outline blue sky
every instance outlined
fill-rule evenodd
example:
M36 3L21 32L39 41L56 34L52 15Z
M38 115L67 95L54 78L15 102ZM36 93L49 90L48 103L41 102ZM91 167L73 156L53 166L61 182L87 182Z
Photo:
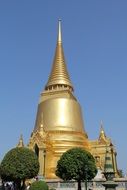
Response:
M23 133L24 141L27 145L31 133L34 127L38 102L40 94L46 84L51 68L56 44L58 19L62 18L62 30L64 51L69 73L75 89L75 95L78 99L81 105L83 113L85 128L90 139L94 139L98 138L100 127L100 121L102 120L104 124L104 128L107 136L111 137L117 151L118 167L127 172L127 155L126 151L127 139L127 61L127 0L120 0L71 0L36 0L18 1L14 0L10 1L0 1L0 159L2 159L5 153L17 144L20 134Z

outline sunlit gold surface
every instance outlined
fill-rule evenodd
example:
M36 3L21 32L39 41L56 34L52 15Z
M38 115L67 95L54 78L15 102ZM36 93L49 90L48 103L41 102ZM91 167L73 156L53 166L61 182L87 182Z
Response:
M81 147L91 152L96 159L96 163L99 168L103 169L104 165L106 148L111 145L111 142L106 136L102 127L100 133L98 140L92 141L88 140L88 137L84 127L81 109L78 102L73 94L73 87L70 80L66 67L64 55L62 46L61 27L61 22L59 21L58 37L56 51L54 59L52 70L47 84L45 88L40 97L35 125L34 129L31 135L28 146L35 151L38 157L40 164L40 168L39 175L43 175L46 179L52 179L56 178L55 174L55 170L57 162L62 154L67 150L74 147ZM117 169L115 158L116 154L113 148L113 152L114 166L116 173Z
M45 88L48 89L52 89L52 87L58 86L59 88L59 85L69 86L72 90L73 88L73 87L71 83L69 75L67 70L65 61L63 48L62 45L61 28L61 21L59 21L58 32L58 37L56 49L55 55L52 68L51 74L50 74L48 82Z
M75 99L71 99L64 97L66 98L57 98L49 99L45 101L40 103L38 106L38 113L35 128L36 131L40 126L40 123L42 123L42 113L43 115L43 120L44 126L46 131L52 131L56 130L71 131L84 132L84 128L82 116L80 106L77 101L73 100Z
M33 150L35 146L35 144L37 144L39 149L46 149L45 166L45 177L48 178L56 178L55 174L55 170L57 162L61 155L67 150L74 147L80 147L85 148L88 150L90 150L87 134L85 133L84 128L81 110L80 106L76 99L72 96L68 95L70 92L70 90L66 90L60 91L61 93L59 94L59 89L58 92L54 91L53 96L51 92L42 93L38 107L38 109L36 121L34 131L30 141L29 148L30 146ZM43 129L44 127L44 132L48 134L48 138L49 139L45 140L44 135L42 138L41 135L43 132L42 128ZM44 170L44 167L42 167L44 160L39 158L40 161L41 159L41 168L40 175L42 175Z

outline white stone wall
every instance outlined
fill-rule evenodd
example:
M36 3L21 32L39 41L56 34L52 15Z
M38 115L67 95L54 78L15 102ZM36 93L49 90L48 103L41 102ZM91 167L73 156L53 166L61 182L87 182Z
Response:
M77 183L75 182L65 182L51 181L47 181L47 182L49 186L49 188L53 188L57 190L77 190ZM103 181L94 181L92 182L88 182L87 185L87 190L105 190L104 186L101 184L105 182ZM127 181L117 181L118 185L119 186L115 189L118 190L127 190ZM85 190L85 182L82 182L82 190Z

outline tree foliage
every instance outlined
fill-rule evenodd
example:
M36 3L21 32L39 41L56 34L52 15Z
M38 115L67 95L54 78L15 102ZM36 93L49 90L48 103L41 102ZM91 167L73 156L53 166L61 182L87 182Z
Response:
M83 149L79 148L73 148L64 153L61 157L57 164L56 175L62 179L65 180L76 180L79 184L77 185L81 186L81 181L88 180L90 180L94 178L97 172L97 170L94 158L89 152Z
M5 181L12 181L16 182L17 181L21 182L21 180L29 179L37 175L39 170L39 164L38 159L34 152L27 148L22 147L18 147L10 150L4 157L1 163L0 168L0 172L1 178Z
M44 181L36 181L32 183L29 190L48 190L49 189L47 183Z

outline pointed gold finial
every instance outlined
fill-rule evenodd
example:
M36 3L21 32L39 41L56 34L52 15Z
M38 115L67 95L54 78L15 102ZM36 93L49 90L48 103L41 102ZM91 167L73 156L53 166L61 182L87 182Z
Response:
M101 119L100 125L103 129L103 121Z
M100 128L100 132L99 139L100 141L104 140L105 142L106 138L106 135L103 127L103 123L101 119Z
M102 133L106 133L104 131L103 125L103 121L101 119L100 126L100 134Z
M43 124L41 124L40 127L40 131L43 131L44 129Z
M20 136L19 142L17 146L18 147L24 147L23 137L22 133Z
M58 26L58 43L62 43L62 39L61 28L61 19L59 19Z
M53 64L50 76L49 77L48 83L47 84L45 88L45 90L52 90L50 91L57 89L57 90L62 89L68 89L72 92L73 91L73 87L67 70L66 65L64 54L63 48L62 45L62 39L61 24L61 20L59 20L58 25L58 35L56 48Z
M43 124L41 122L39 132L41 135L44 135L45 132Z
M41 115L41 122L39 130L39 132L43 134L45 132L44 127L44 126L43 113Z

